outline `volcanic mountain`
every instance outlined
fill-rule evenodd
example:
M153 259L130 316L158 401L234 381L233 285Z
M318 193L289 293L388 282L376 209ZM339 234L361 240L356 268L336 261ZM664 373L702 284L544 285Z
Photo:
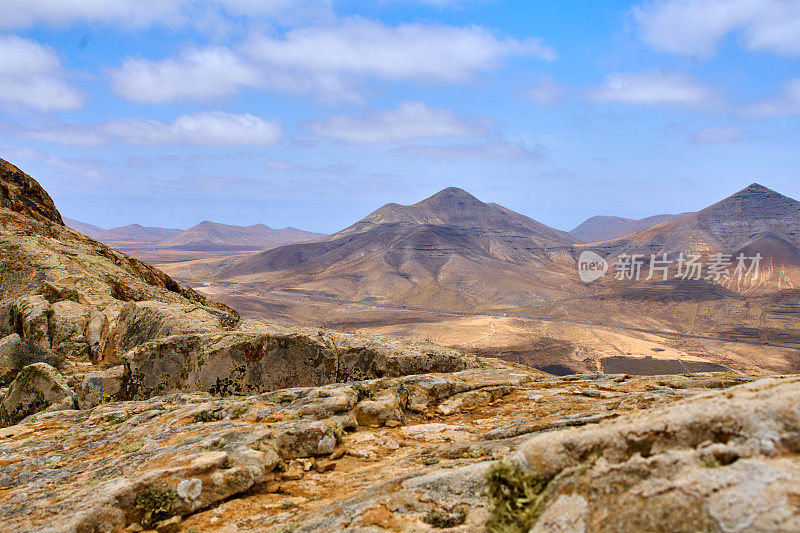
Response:
M217 277L262 282L270 286L331 293L340 297L382 299L418 305L473 307L483 302L505 305L527 305L551 299L558 293L569 290L572 268L571 247L578 241L569 234L552 228L496 204L482 202L465 191L457 188L448 188L414 205L387 204L351 226L320 241L280 247L237 261L218 272Z
M285 245L322 237L324 234L310 232L291 227L280 229L274 229L262 224L246 226L227 225L208 221L204 221L189 229L159 242L157 247L188 250L203 251L232 250L265 250Z
M672 214L656 215L641 219L632 219L614 216L595 216L588 219L572 230L569 233L584 243L597 243L625 236L638 231L652 227L663 222L674 220L686 216L692 213L683 213L681 214Z
M696 213L643 230L621 238L591 245L582 245L577 249L590 248L608 257L615 257L621 254L642 254L647 262L651 254L668 254L674 261L680 253L698 253L707 261L715 254L730 254L734 259L741 254L754 258L758 253L762 257L758 279L743 284L733 279L721 283L739 292L756 292L761 294L796 288L800 283L800 203L759 184L753 184L721 201Z

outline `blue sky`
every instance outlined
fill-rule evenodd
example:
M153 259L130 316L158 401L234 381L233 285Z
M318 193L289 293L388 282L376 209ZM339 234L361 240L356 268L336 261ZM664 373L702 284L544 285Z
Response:
M522 1L478 0L82 0L1 0L0 39L0 156L22 167L46 187L65 216L106 227L131 223L186 228L202 220L335 232L387 202L414 203L447 186L463 187L483 200L497 202L560 229L570 229L596 213L633 217L699 209L756 181L800 199L800 3L792 0Z

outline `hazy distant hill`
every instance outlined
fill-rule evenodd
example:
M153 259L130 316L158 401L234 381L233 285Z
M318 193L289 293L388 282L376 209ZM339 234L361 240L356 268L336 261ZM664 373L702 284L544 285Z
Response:
M692 213L682 213L680 214L670 214L656 215L641 219L632 219L614 216L595 216L588 219L572 230L569 233L584 243L592 243L605 241L625 236L635 232L652 227L663 222L674 220Z
M573 284L566 275L572 268L571 247L577 240L567 233L552 228L498 205L483 203L462 189L448 188L414 205L387 204L351 226L320 241L281 247L248 257L225 267L217 275L223 278L242 277L287 286L356 297L387 298L416 304L455 305L474 305L478 302L489 301L522 305L550 299Z
M169 249L195 251L220 251L265 250L284 245L323 237L324 234L309 232L290 227L282 229L273 229L263 224L244 227L242 226L228 225L205 221L187 230L161 228L157 227L144 227L138 224L133 224L106 230L97 226L65 218L65 224L69 227L118 249L125 251L133 251L145 249Z
M229 250L265 250L293 243L324 237L324 234L310 232L291 227L280 229L273 229L263 224L244 226L227 225L208 221L204 221L193 227L158 243L159 248L167 248L202 251Z
M108 244L124 242L131 243L155 243L179 234L183 230L177 229L171 229L156 227L145 227L138 224L134 224L108 229L104 229L97 226L66 218L64 220L67 226L95 239Z

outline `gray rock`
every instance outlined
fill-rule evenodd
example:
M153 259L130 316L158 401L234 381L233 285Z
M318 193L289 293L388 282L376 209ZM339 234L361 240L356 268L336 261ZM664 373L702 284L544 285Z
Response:
M76 401L80 409L88 409L107 402L116 401L123 399L123 395L122 380L124 371L123 367L121 365L107 369L92 372L84 377L76 391Z
M12 383L0 406L0 425L5 426L16 424L27 416L44 410L51 406L71 397L71 391L62 375L53 367L45 363L37 363L24 367Z
M354 413L359 425L366 426L381 426L391 420L402 422L404 418L400 403L399 396L396 390L390 388L384 390L373 400L363 400L355 406Z

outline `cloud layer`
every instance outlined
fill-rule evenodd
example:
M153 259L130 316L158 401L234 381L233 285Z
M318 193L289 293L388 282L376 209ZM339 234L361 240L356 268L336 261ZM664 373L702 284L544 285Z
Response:
M420 102L407 102L402 104L395 110L387 110L360 116L336 115L320 121L311 122L309 125L314 132L323 137L351 143L389 142L435 137L454 137L474 135L480 132L479 128L466 122L451 111L432 109Z
M280 37L263 35L255 36L237 49L217 47L187 49L177 57L154 61L137 58L128 58L122 66L111 71L112 86L117 93L130 100L145 102L164 102L187 99L206 99L234 93L241 87L271 88L293 93L311 93L322 101L361 101L357 85L369 80L462 83L479 73L498 69L505 59L514 56L530 56L545 60L555 60L555 52L534 38L521 40L499 37L487 30L476 26L456 27L452 26L413 24L390 26L363 18L350 18L336 25L290 30Z
M643 39L654 47L666 51L707 56L713 55L720 41L730 34L735 34L742 45L749 50L769 52L787 56L800 56L800 2L792 0L659 0L634 8L633 13L640 26Z
M591 98L599 102L610 102L649 106L658 105L690 107L704 106L713 103L716 97L713 90L700 84L684 74L671 72L643 73L613 73L606 76L605 83L600 86L590 89L588 93Z
M53 50L36 42L15 36L0 37L0 105L13 108L18 107L32 108L42 111L67 110L76 109L82 105L83 98L80 92L67 84L64 80L59 58Z
M112 141L117 143L141 145L186 145L219 146L244 145L259 146L275 144L281 137L281 127L279 123L270 121L248 114L232 114L220 112L204 112L181 116L171 123L137 118L123 118L109 121L99 124L58 124L40 128L28 128L22 132L30 138L52 142L89 146L101 145Z

